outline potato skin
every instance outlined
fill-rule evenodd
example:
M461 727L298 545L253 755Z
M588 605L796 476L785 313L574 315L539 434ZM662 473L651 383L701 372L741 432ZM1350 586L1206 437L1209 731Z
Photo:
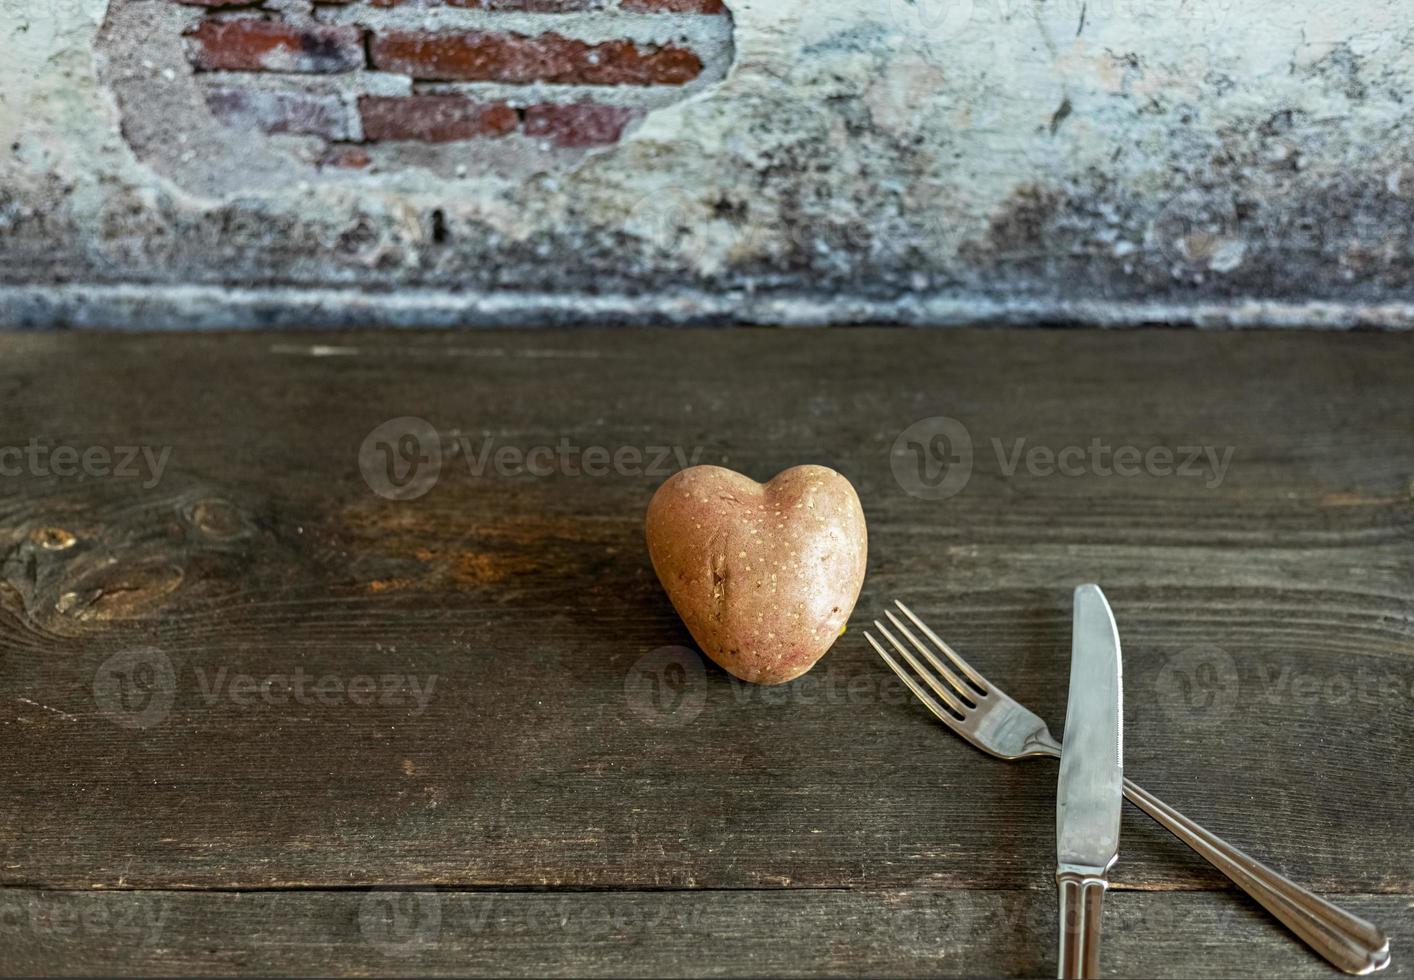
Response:
M659 580L698 645L720 666L742 680L767 685L785 683L809 671L841 634L862 588L867 558L867 526L857 494L847 479L828 467L804 464L784 471L764 485L727 468L703 465L680 471L662 484L649 504L645 525L648 551Z

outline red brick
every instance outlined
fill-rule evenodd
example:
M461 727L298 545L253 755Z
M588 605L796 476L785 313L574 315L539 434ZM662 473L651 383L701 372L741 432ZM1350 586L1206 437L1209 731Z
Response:
M330 148L319 163L323 167L330 167L342 169L366 169L372 164L372 158L364 148L357 146L345 145Z
M347 140L353 137L349 109L340 97L333 95L308 93L295 90L283 91L219 88L206 92L207 103L213 114L226 125L272 133L316 135L332 140Z
M524 131L527 136L547 139L562 148L581 148L615 143L621 139L625 126L640 113L632 108L588 103L568 104L541 104L528 107L525 113Z
M621 7L624 11L651 13L676 13L717 15L728 13L727 8L721 0L622 0Z
M358 99L365 137L369 141L406 140L440 143L480 137L499 137L514 131L519 125L519 113L503 102L482 103L457 94L425 94L393 97L365 96Z
M435 7L446 6L500 12L561 13L598 10L607 7L607 0L368 0L373 6L386 8L395 7Z
M501 12L565 13L606 9L609 0L368 0L374 7L432 7L445 6ZM674 13L720 15L729 12L721 0L621 0L621 9L631 12L648 13ZM322 3L348 3L352 0L315 0ZM246 0L213 0L213 2L246 2ZM207 0L179 0L179 2L207 2Z
M187 32L190 61L200 70L261 70L312 73L344 72L362 68L364 64L363 33L360 27L307 24L298 26L259 17L241 17L224 20L205 20Z
M628 39L590 43L551 33L529 35L475 31L465 32L391 31L373 35L371 58L376 68L410 75L417 79L483 81L521 84L535 82L608 85L681 85L699 76L702 62L693 51L672 45L640 47Z

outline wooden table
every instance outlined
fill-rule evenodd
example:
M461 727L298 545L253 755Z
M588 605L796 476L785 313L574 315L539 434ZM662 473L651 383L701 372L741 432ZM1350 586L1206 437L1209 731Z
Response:
M0 693L0 965L5 973L978 974L1054 975L1054 763L1003 764L972 750L915 706L862 641L863 627L901 596L980 667L1060 730L1067 690L1071 587L1092 579L1106 586L1125 642L1127 773L1301 883L1382 925L1394 939L1393 975L1414 975L1414 336L1365 334L910 331L0 336ZM655 446L764 478L800 461L832 464L856 484L870 522L870 572L848 632L807 678L781 689L750 688L669 648L691 643L656 582L641 541L643 508L666 472ZM1105 926L1105 971L1113 976L1319 976L1331 972L1229 883L1130 807ZM972 440L970 480L946 497L921 479L959 473L966 447L924 439L930 470L909 476L908 426L939 415L957 420ZM1224 473L1182 467L1189 445L1233 452ZM430 455L410 431L374 430L408 416L436 431ZM1135 476L1113 472L1124 446L1141 455ZM381 472L390 451L424 469Z

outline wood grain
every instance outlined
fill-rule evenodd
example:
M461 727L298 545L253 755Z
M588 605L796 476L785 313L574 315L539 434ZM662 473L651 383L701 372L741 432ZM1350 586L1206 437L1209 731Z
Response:
M491 892L370 890L243 892L0 892L11 975L195 975L199 974L409 976L900 976L1052 975L1055 955L1055 903L1051 891L774 889L729 891ZM1194 893L1117 892L1106 899L1102 970L1108 977L1322 977L1330 972L1259 909ZM1414 937L1407 899L1385 895L1350 895L1345 901L1355 912L1388 924L1397 950ZM1397 956L1384 977L1410 976L1413 971Z
M980 755L930 720L868 651L860 632L900 596L999 684L1061 729L1073 584L1104 583L1125 640L1127 771L1147 788L1317 892L1366 897L1397 932L1414 888L1410 769L1414 722L1414 337L1355 335L841 330L837 331L0 337L0 445L170 449L162 478L0 476L0 885L41 898L55 889L302 890L293 908L325 909L343 887L757 890L841 894L857 930L890 930L879 894L1050 896L1055 766L999 763ZM641 514L662 474L474 473L457 439L471 447L668 447L763 478L801 461L831 464L855 482L870 522L870 571L849 631L810 675L775 693L734 683L709 663L699 674L655 650L691 642L655 582L642 543ZM1018 438L1038 446L1231 447L1223 477L1005 472ZM1204 916L1234 905L1223 880L1134 810L1127 811L1117 889L1179 892ZM446 449L440 480L416 501L380 498L361 475L359 449L375 426L406 415L428 420ZM970 481L944 501L911 497L894 476L894 440L915 421L944 414L965 424L974 448ZM799 959L800 972L1034 971L1047 958L985 960L981 939L958 932L960 961L813 956ZM242 899L205 894L170 963L133 954L132 969L181 969ZM1218 968L1202 943L1132 967L1200 975ZM258 684L282 690L301 676L338 682L340 693L264 702ZM529 937L526 971L575 970L547 937ZM1220 966L1260 973L1269 953L1311 958L1278 938ZM674 966L672 937L642 962L667 973L709 969L710 958ZM28 962L83 971L78 942ZM750 972L765 944L757 939L721 971ZM149 728L123 727L156 704ZM455 970L451 949L427 967Z

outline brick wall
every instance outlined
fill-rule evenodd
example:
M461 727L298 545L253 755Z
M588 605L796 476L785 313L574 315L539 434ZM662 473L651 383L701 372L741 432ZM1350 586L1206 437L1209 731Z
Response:
M321 166L364 169L402 165L399 151L423 146L415 160L426 165L435 149L464 166L492 142L538 154L574 153L616 142L643 114L724 76L730 53L730 14L719 0L266 0L162 0L190 11L181 41L213 117L224 126L319 142Z

